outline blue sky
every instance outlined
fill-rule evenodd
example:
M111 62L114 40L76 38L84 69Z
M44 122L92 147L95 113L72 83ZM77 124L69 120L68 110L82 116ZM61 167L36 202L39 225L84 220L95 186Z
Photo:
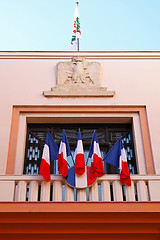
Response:
M79 6L80 20L82 35L82 39L80 42L80 51L125 51L129 50L138 51L145 51L160 50L160 0L79 0ZM75 6L76 0L0 0L0 51L10 51L14 50L21 51L41 51L45 50L56 51L69 51L74 17Z

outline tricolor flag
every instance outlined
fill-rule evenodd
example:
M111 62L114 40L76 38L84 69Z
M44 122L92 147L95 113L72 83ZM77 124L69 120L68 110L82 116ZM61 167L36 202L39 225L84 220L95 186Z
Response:
M92 140L90 149L88 157L91 158L91 169L90 176L91 178L100 177L104 175L105 174L102 160L99 146L97 136L95 131L94 131Z
M128 165L125 150L122 142L122 138L120 137L119 139L110 150L106 155L103 160L104 161L113 165L117 168L119 168L120 174L120 182L126 183L129 186L131 186L131 182L130 175L128 167Z
M68 141L66 135L65 131L63 128L62 140L60 144L58 158L58 168L59 174L62 174L65 178L68 174L68 167L67 156L72 156Z
M50 165L51 161L59 159L58 158L58 147L54 140L53 139L49 132L48 131L45 143L43 150L42 158L41 162L40 169L39 173L42 175L43 175L43 177L46 181L50 181Z
M81 135L80 128L79 131L77 141L75 152L74 156L75 166L74 170L76 174L80 175L84 174L85 170L85 164L84 153L82 140Z
M71 50L76 51L78 50L79 52L79 39L81 39L80 23L79 16L78 2L76 2L76 7L74 21L73 30L71 42Z

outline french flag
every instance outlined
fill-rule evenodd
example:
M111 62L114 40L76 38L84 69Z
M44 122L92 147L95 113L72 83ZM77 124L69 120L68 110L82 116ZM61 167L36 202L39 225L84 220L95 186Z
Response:
M68 167L67 156L72 156L71 152L67 138L66 134L64 129L63 128L62 140L60 144L58 158L58 168L59 174L62 174L65 178L68 174Z
M74 170L76 174L80 175L84 174L85 170L85 164L84 153L82 141L80 129L79 130L77 141L76 147L75 151L74 158L75 165Z
M54 140L48 131L45 143L43 150L42 158L40 167L40 171L39 172L47 182L50 181L50 165L51 161L57 160L58 158L58 147Z
M102 160L99 146L97 136L95 131L94 131L92 140L90 149L88 157L91 158L91 169L90 176L91 178L100 177L104 175L105 174L104 169L103 163Z
M128 165L125 150L122 142L122 138L120 137L119 139L110 150L106 155L103 160L104 161L113 165L117 168L119 169L120 173L120 182L125 183L129 186L131 186L131 182L130 175L128 167Z

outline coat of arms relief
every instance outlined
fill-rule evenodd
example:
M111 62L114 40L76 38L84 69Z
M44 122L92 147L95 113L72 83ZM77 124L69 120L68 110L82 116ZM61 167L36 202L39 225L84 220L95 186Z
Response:
M77 84L82 87L85 87L87 85L94 85L94 81L92 80L88 69L87 70L87 65L84 58L73 58L72 61L73 63L69 70L70 71L66 71L66 75L67 75L66 79L63 84L70 85L74 84L73 85Z
M51 89L51 91L44 91L44 96L47 97L57 97L55 96L64 97L90 97L94 96L101 97L113 97L115 92L111 91L107 91L107 88L105 88L101 87L101 67L100 63L92 61L88 61L83 57L73 57L70 63L69 61L63 62L59 62L57 65L57 80L56 87Z

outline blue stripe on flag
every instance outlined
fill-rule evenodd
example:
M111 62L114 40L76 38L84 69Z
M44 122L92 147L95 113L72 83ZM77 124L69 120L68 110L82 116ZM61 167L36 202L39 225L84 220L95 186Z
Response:
M68 169L68 176L66 178L66 182L67 180L68 184L75 187L75 176L74 167L70 167L72 168Z
M110 150L105 156L103 160L104 161L111 164L117 168L119 168L119 159L121 155L121 149L123 149L123 147L122 138L120 137L119 139Z
M58 158L58 151L59 153L58 147L54 140L48 131L46 139L45 144L48 145L50 154L50 162L54 160L57 160Z

